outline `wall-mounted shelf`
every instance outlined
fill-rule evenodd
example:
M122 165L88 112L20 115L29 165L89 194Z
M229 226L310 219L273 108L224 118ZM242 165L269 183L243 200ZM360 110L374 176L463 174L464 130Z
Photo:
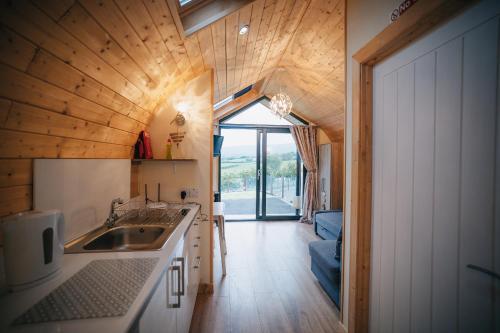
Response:
M154 162L193 162L198 161L195 159L133 159L131 160L132 164L140 164L143 162L149 162L147 163Z

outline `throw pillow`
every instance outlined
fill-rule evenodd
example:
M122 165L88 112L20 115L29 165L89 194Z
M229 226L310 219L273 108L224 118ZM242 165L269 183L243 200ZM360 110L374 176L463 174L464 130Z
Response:
M335 254L335 258L336 260L340 260L341 256L342 244L342 229L341 229L338 236L336 244Z

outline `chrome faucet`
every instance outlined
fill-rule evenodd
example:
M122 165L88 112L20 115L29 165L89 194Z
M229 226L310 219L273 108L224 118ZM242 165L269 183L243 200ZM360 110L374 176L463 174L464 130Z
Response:
M115 198L117 199L113 199L111 203L111 207L109 216L106 221L105 224L108 228L110 228L114 227L115 223L118 219L118 216L116 212L115 211L115 204L122 204L125 202L120 198Z

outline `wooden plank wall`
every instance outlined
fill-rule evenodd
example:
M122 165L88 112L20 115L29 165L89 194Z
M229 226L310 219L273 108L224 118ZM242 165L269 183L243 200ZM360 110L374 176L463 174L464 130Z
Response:
M32 159L11 159L9 160L2 160L0 164L0 196L1 200L0 205L0 216L8 215L16 212L25 211L31 209L32 201Z
M138 134L151 120L156 103L176 75L180 76L191 70L185 50L178 43L168 24L170 13L167 8L156 8L155 1L119 1L31 1L19 0L0 4L0 119L0 216L27 210L32 207L32 158L130 158ZM156 15L147 15L152 9Z

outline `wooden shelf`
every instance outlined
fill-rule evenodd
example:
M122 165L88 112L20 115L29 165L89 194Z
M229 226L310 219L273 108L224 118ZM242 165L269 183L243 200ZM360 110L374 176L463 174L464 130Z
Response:
M134 164L140 164L143 162L194 162L198 160L194 159L133 159L130 161Z

